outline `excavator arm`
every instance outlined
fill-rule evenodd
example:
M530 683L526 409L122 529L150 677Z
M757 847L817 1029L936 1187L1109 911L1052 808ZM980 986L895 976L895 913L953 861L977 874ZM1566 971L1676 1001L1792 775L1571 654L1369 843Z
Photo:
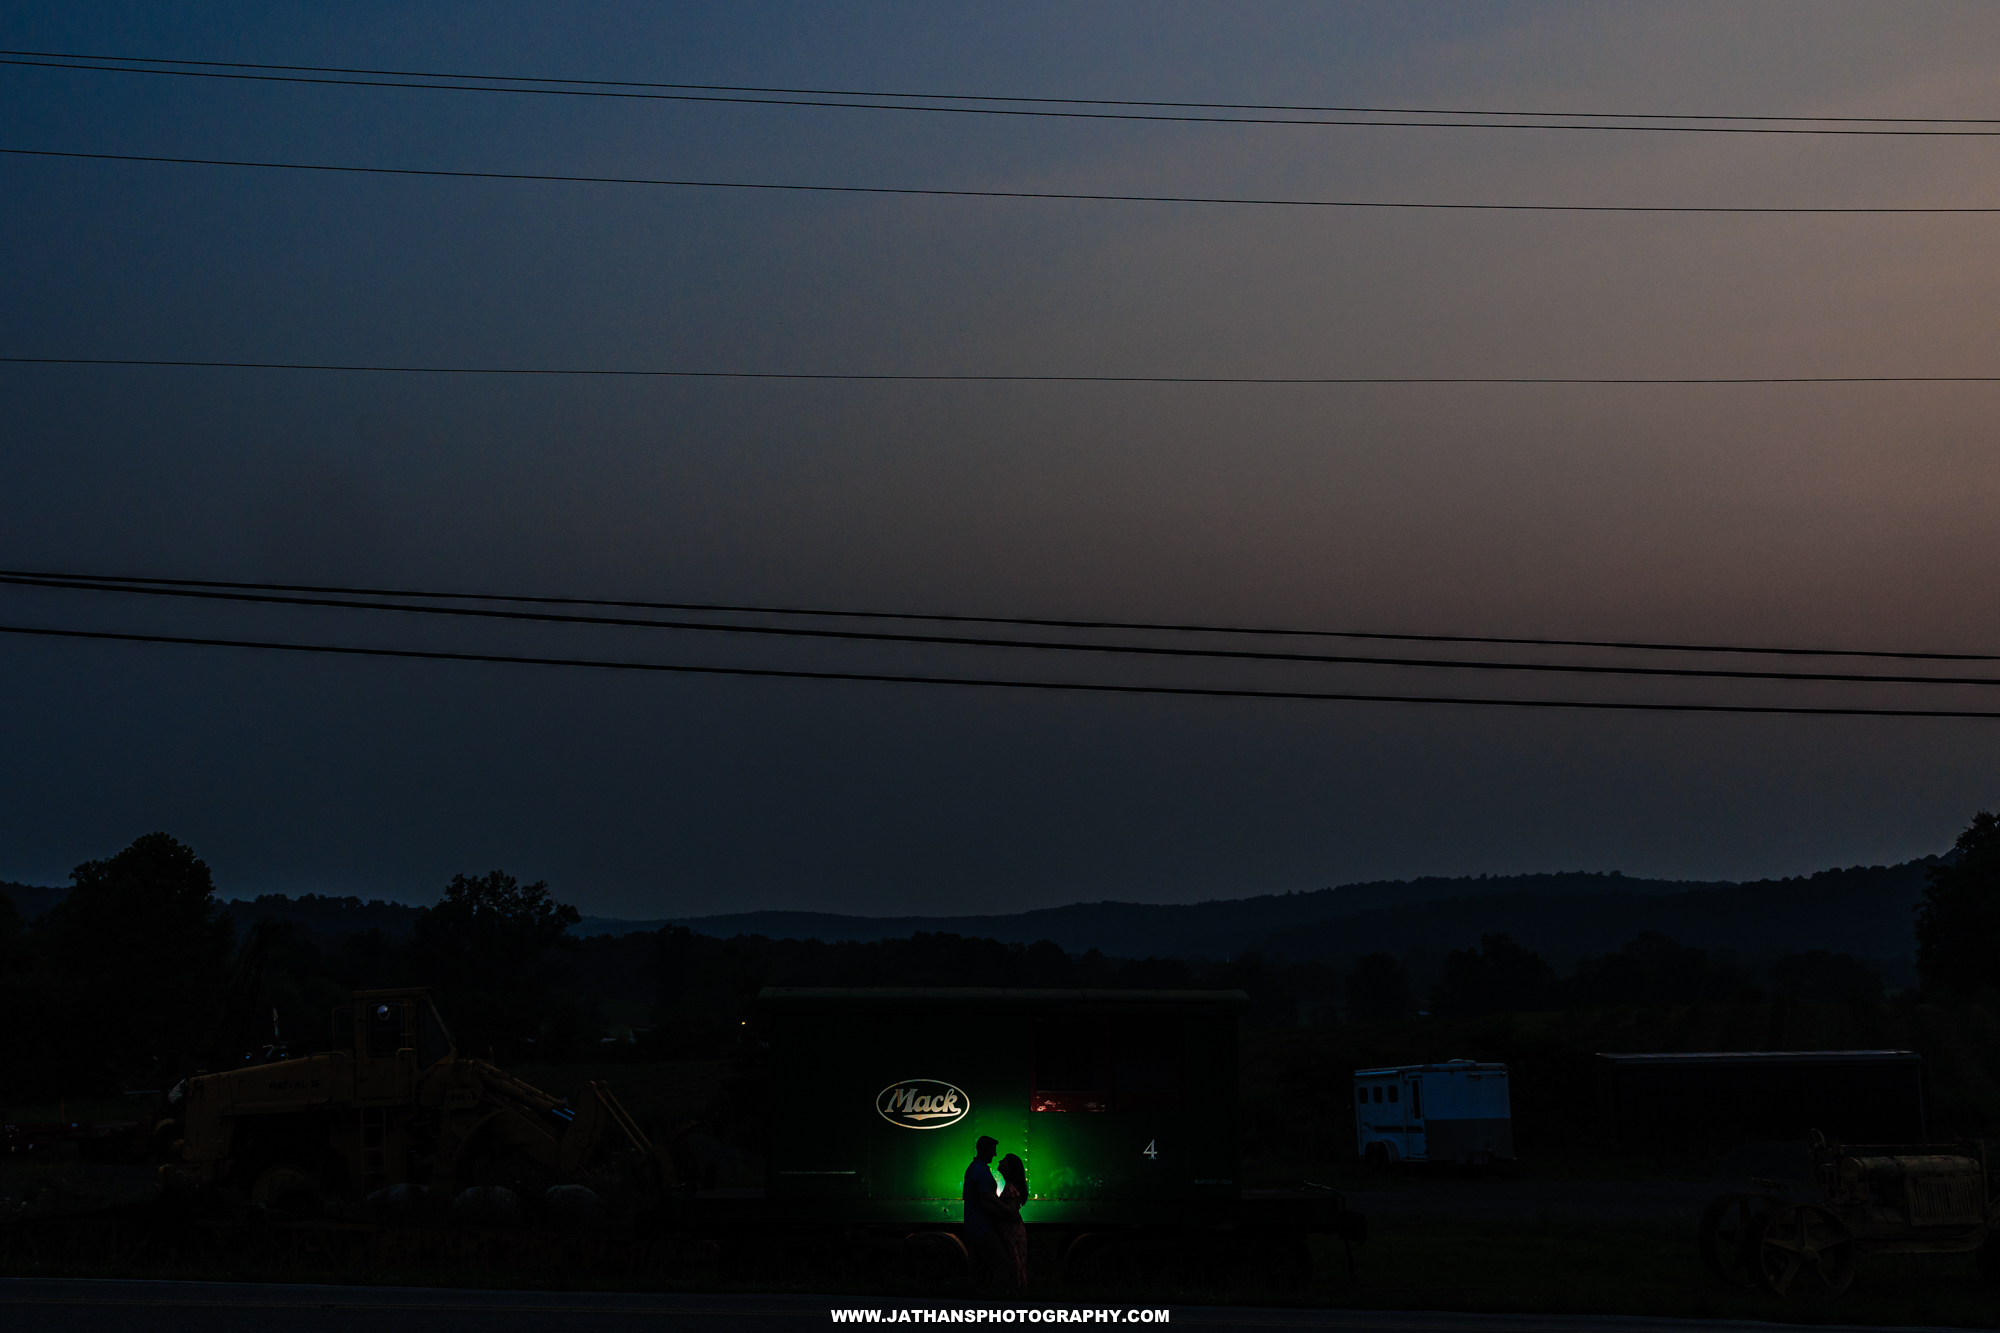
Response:
M669 1154L653 1144L603 1082L587 1081L573 1110L574 1118L561 1143L560 1168L564 1176L575 1177L605 1143L621 1141L639 1157L641 1171L662 1197L678 1181L678 1173Z

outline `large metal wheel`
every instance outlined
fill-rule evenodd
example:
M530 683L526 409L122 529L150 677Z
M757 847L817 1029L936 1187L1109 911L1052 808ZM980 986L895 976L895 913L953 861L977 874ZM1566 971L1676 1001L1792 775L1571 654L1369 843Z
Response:
M1719 1196L1704 1212L1698 1227L1698 1246L1704 1265L1720 1280L1735 1286L1752 1286L1754 1281L1745 1262L1745 1242L1751 1222L1772 1204L1770 1200L1758 1194L1735 1192Z
M1114 1234L1085 1232L1073 1236L1064 1249L1061 1267L1063 1277L1068 1281L1089 1285L1126 1279L1130 1277L1131 1255L1120 1237Z
M1976 1267L1981 1279L1989 1285L2000 1285L2000 1234L1990 1233L1975 1252Z
M1296 1289L1310 1286L1314 1270L1313 1256L1304 1235L1282 1233L1257 1237L1246 1268L1255 1279L1266 1285L1281 1289Z
M956 1234L944 1231L919 1231L906 1236L898 1249L897 1260L898 1275L904 1283L927 1292L963 1286L970 1278L970 1260L965 1246Z
M1745 1236L1744 1260L1752 1280L1769 1293L1781 1297L1800 1290L1819 1290L1837 1295L1846 1290L1855 1275L1857 1257L1853 1240L1838 1216L1822 1206L1807 1204L1778 1204L1752 1218Z

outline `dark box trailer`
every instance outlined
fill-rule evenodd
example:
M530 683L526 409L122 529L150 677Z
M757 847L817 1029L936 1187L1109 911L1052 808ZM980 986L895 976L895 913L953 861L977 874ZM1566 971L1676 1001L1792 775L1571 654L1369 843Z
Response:
M1921 1055L1905 1050L1856 1051L1711 1053L1600 1053L1597 1058L1599 1122L1619 1143L1636 1146L1730 1147L1757 1140L1803 1140L1815 1129L1835 1143L1925 1143L1925 1073Z
M1107 1236L1141 1242L1171 1237L1301 1252L1308 1232L1361 1239L1364 1223L1330 1190L1261 1195L1241 1189L1238 1099L1238 1023L1249 997L1236 991L766 988L758 997L757 1024L768 1044L770 1117L765 1189L758 1199L685 1200L688 1223L730 1215L769 1234L837 1230L849 1242L901 1242L920 1232L956 1234L963 1216L962 1186L978 1137L989 1136L1025 1162L1031 1195L1022 1213L1029 1228L1066 1230L1102 1249Z

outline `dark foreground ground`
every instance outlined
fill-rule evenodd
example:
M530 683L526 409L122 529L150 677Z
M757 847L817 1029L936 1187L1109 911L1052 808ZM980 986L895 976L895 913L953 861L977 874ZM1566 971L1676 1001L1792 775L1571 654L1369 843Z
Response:
M1159 1262L1093 1288L1063 1281L1053 1235L1030 1237L1031 1303L1058 1308L1171 1308L1176 1323L1207 1328L1504 1329L1639 1328L1678 1318L1708 1328L1772 1326L2000 1327L2000 1290L1981 1282L1971 1255L1867 1255L1852 1289L1840 1297L1808 1292L1782 1300L1722 1283L1703 1268L1696 1251L1696 1220L1709 1200L1742 1180L1393 1172L1344 1180L1351 1204L1370 1219L1371 1238L1349 1255L1336 1240L1315 1239L1315 1275L1302 1287L1204 1275L1199 1265ZM291 1243L289 1233L215 1232L79 1251L42 1238L33 1221L0 1230L0 1278L0 1333L16 1328L229 1330L264 1310L263 1327L349 1328L365 1318L372 1333L512 1326L565 1333L581 1318L619 1326L641 1318L665 1327L774 1328L826 1320L830 1301L857 1308L919 1303L891 1274L812 1258L766 1270L661 1266L583 1268L558 1254L513 1259L391 1260ZM117 1202L87 1170L42 1168L51 1205Z
M344 1333L364 1326L371 1333L540 1333L553 1328L575 1333L713 1329L728 1333L788 1333L833 1325L833 1309L878 1309L887 1320L900 1310L1003 1309L960 1302L858 1301L840 1296L556 1293L451 1289L144 1281L0 1279L0 1323L10 1330L48 1330L52 1333L124 1333L138 1327L153 1333L261 1333L279 1327L290 1333ZM1166 1308L1167 1325L1219 1333L1256 1330L1380 1330L1389 1333L1566 1333L1607 1327L1625 1333L1747 1333L1772 1327L1752 1322L1633 1318L1181 1306ZM1119 1322L1084 1325L1099 1328L1129 1324L1140 1311L1113 1306ZM1035 1305L1015 1310L1105 1310L1104 1305Z

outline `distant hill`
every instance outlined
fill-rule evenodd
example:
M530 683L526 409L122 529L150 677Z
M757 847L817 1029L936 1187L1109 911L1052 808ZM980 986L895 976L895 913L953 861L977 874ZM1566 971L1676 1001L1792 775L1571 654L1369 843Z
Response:
M8 898L23 921L30 921L44 914L66 896L68 888L32 886L16 882L0 882L0 894Z
M1263 944L1273 933L1362 912L1470 897L1512 896L1554 900L1607 896L1632 897L1672 895L1698 889L1727 889L1728 883L1636 879L1617 873L1565 872L1518 875L1378 881L1313 891L1172 905L1104 901L1002 915L865 917L827 913L772 911L672 919L674 923L714 937L741 934L863 942L940 931L1025 943L1048 938L1073 954L1094 948L1115 956L1224 956Z
M1363 954L1380 951L1437 960L1448 950L1477 947L1483 934L1507 933L1566 972L1580 959L1614 950L1643 931L1657 931L1687 945L1756 959L1819 949L1870 959L1896 984L1906 984L1914 951L1913 911L1934 856L1897 865L1833 869L1806 876L1746 883L1649 880L1610 874L1571 873L1375 882L1319 891L1180 905L1105 902L994 916L871 918L807 912L765 912L678 919L676 923L713 937L741 934L865 942L936 930L1024 943L1047 938L1074 954L1092 948L1121 957L1228 957L1252 949L1291 961L1318 961L1342 967Z
M1413 949L1431 953L1477 947L1482 934L1505 933L1565 971L1583 957L1609 952L1643 931L1658 931L1683 944L1752 958L1822 949L1881 961L1914 954L1913 908L1924 887L1926 871L1941 858L1929 857L1899 865L1827 870L1813 875L1732 885L1694 887L1672 894L1609 893L1585 897L1519 893L1468 897L1348 914L1266 935L1256 947L1294 960L1309 959L1341 966L1366 953L1384 951L1403 956Z
M585 938L605 935L618 936L642 932L653 932L673 922L666 918L650 919L626 919L586 915L581 917L579 924L571 929L572 934Z
M1448 950L1477 947L1480 935L1505 932L1565 972L1581 958L1608 952L1643 931L1657 931L1688 945L1755 958L1824 948L1887 964L1914 953L1912 909L1936 856L1894 866L1856 867L1751 883L1674 881L1580 872L1378 881L1308 892L1173 905L1104 901L1011 914L883 917L779 911L643 920L585 916L573 934L625 936L677 923L705 935L871 942L931 931L1025 943L1047 938L1074 955L1095 948L1114 957L1229 957L1253 949L1292 961L1312 960L1342 967L1362 954L1380 951L1435 960ZM392 938L408 937L420 907L376 899L270 894L226 903L241 932L260 920L287 920L325 945L376 928ZM25 920L43 914L64 896L66 889L0 884Z
M394 938L410 935L419 907L377 899L365 901L357 897L333 897L307 893L294 898L281 894L260 895L251 900L233 899L220 904L233 917L239 936L255 923L268 920L288 920L305 933L337 941L375 928ZM0 881L0 894L10 899L23 920L31 920L45 913L67 897L68 887L40 887Z

